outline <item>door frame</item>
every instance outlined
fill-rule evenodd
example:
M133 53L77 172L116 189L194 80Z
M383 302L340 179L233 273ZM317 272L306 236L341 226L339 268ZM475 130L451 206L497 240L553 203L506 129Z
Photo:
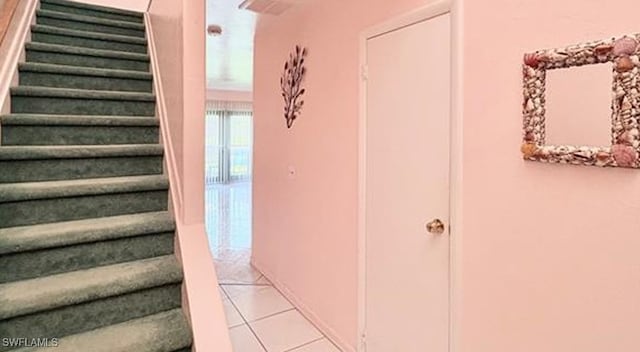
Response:
M366 340L366 174L367 83L367 40L447 13L451 16L451 89L450 96L451 102L450 119L450 178L449 285L449 352L457 351L459 327L460 265L461 256L459 255L462 231L462 204L461 200L462 180L462 138L463 134L462 105L463 100L462 79L463 57L462 18L462 0L438 0L427 5L400 15L368 28L361 32L359 40L359 66L360 70L359 89L358 171L358 303L358 334L356 351L365 352Z

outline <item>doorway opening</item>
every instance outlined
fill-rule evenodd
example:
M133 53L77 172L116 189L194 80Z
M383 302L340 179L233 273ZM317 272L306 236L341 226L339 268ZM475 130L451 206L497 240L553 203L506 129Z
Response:
M206 224L210 245L216 249L222 248L251 249L251 199L253 116L251 104L244 102L208 101L206 112L206 140L205 167L206 193L205 197L207 210Z

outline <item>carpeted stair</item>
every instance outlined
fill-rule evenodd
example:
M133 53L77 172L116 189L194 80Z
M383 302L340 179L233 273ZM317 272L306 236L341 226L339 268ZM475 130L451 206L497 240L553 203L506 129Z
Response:
M168 211L169 181L163 173L163 146L159 144L159 130L142 14L63 0L42 0L36 21L31 30L31 42L26 44L26 62L19 64L19 86L11 88L11 113L0 118L0 351L35 351L158 352L191 351L191 330L183 313L181 292L183 273L174 251L175 224ZM55 338L58 347L53 349L39 347L33 343Z

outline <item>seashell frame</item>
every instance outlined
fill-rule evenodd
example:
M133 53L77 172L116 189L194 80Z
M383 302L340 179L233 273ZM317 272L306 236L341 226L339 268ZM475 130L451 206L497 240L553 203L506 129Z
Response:
M555 49L541 50L524 55L523 72L523 140L521 151L525 160L552 163L609 167L640 168L640 55L640 33L607 40L596 41ZM547 70L569 68L579 66L612 63L613 84L612 88L611 145L606 147L561 145L545 145L545 90Z

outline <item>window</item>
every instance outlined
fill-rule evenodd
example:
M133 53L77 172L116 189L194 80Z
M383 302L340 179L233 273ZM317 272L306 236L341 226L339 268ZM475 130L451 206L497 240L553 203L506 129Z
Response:
M208 102L206 116L206 180L208 184L250 180L252 171L253 116L251 108L251 104L243 103L219 102Z

